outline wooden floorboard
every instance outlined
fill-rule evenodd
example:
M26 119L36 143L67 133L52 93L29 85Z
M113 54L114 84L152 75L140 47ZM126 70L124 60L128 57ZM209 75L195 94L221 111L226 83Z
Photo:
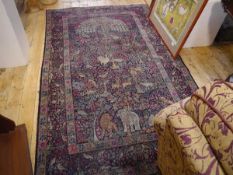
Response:
M22 19L27 35L30 46L29 61L29 65L20 67L4 69L0 69L0 113L14 120L18 124L25 123L27 127L32 162L34 165L35 155L36 133L39 94L40 72L42 63L44 43L45 33L45 10L40 11L34 8L31 13L22 15ZM200 48L184 49L181 51L181 55L184 62L189 69L198 86L202 86L216 78L225 78L228 74L233 73L233 45L220 45L218 46L206 47ZM78 0L80 1L72 0L59 0L57 4L49 6L44 9L63 8L82 6L91 6L114 5L142 4L146 2L150 2L150 0Z
M226 77L233 73L233 44L229 44L227 45L216 45L209 47L203 47L195 48L183 49L180 54L186 66L187 66L195 81L199 87L203 86L207 83L212 81L216 79L226 79Z

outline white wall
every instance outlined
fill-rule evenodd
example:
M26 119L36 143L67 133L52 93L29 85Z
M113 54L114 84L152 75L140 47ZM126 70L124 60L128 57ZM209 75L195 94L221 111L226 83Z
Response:
M184 48L193 47L195 47L208 46L212 44L224 20L226 15L222 7L221 0L209 0L201 15L185 43Z
M15 5L14 0L0 0L0 67L2 68L19 66L27 64L28 60L28 55L29 47L25 32L19 15Z

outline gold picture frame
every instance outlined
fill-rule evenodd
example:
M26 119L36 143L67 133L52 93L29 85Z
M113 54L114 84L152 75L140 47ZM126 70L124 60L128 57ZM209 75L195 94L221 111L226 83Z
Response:
M196 23L208 0L153 0L150 7L149 19L167 47L174 59L178 56L179 52L184 44L190 33L195 24Z

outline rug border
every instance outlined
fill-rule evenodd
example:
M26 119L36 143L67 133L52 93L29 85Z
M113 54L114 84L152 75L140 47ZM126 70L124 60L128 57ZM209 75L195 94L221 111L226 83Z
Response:
M136 3L138 4L134 4L124 5L125 4L117 5L108 5L92 6L86 6L82 7L84 6L71 7L56 9L46 9L46 15L47 13L47 12L58 11L60 12L65 11L71 10L77 8L82 8L86 9L97 8L114 7L118 8L121 7L132 7L143 6L147 8L148 8L148 13L149 11L149 7L146 3L142 4L144 3Z
M79 7L71 7L59 9L47 9L45 12L45 30L44 45L42 62L40 71L40 75L39 94L39 103L37 111L37 123L36 136L35 161L33 167L34 167L34 171L33 174L36 175L37 171L37 160L38 154L39 148L38 150L39 134L39 123L40 117L39 119L40 114L40 110L41 102L40 104L41 98L41 90L42 78L44 63L44 59L46 47L47 35L47 25L48 19L47 14L52 12L55 11L63 12L72 9L84 8L85 9L97 8L114 7L118 8L121 7L136 7L140 6L142 7L149 8L148 4L147 3L143 4L139 3L139 4L120 5L105 5L97 6ZM191 78L197 87L198 88L200 88L197 84L193 77L193 76L188 68L184 62L181 56L179 54L180 59L182 63L186 68L189 73ZM148 17L145 18L148 19Z
M44 64L44 59L46 47L45 48L47 39L46 37L47 31L47 20L48 20L47 16L48 10L46 10L45 13L45 31L44 44L43 55L41 67L40 78L39 93L39 100L37 116L37 123L36 144L36 150L35 157L34 170L33 174L36 175L36 171L38 167L37 166L38 148L39 136L39 130L40 110L41 102L40 104L41 98L41 91L42 77L43 71L42 71Z

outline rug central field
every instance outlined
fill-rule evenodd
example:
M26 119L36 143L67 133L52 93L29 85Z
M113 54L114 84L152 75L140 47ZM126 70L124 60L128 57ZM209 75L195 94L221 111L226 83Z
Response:
M76 8L47 11L46 41L41 81L40 104L39 115L36 166L36 174L73 174L150 174L157 173L157 168L155 163L156 155L156 138L153 127L153 117L158 111L172 103L188 96L197 88L189 73L180 59L174 61L146 18L149 9L143 5L128 6Z

